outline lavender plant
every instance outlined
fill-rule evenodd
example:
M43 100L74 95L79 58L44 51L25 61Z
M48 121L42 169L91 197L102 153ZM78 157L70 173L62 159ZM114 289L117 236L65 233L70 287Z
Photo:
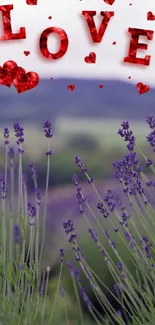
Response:
M85 175L88 182L94 191L96 199L96 211L92 208L88 202L80 183L78 175L73 175L73 180L76 190L76 195L79 211L88 226L88 232L92 240L92 244L96 246L101 255L101 267L104 273L104 262L108 269L114 282L113 291L98 276L94 271L81 250L78 241L78 236L73 221L69 219L63 222L63 227L73 251L78 268L70 262L66 262L72 281L72 287L75 294L79 319L77 324L86 325L81 303L83 302L94 320L95 324L120 325L128 324L137 325L155 325L155 295L154 290L155 270L154 229L155 225L154 214L154 195L155 181L146 178L145 168L155 172L152 159L146 157L141 151L131 130L128 122L123 122L118 133L127 144L128 154L120 161L113 162L114 175L122 187L123 192L129 203L130 209L117 199L110 188L103 197L98 191L93 178L89 176L87 169L79 157L75 156L74 161L81 172ZM25 325L30 324L54 324L57 301L61 298L64 302L65 292L61 285L64 263L64 250L60 247L60 269L53 302L49 307L48 293L50 265L41 273L41 263L44 246L50 166L52 129L50 121L44 121L43 126L44 132L47 139L47 172L43 211L43 218L40 210L42 198L38 186L37 174L34 162L29 165L31 174L34 184L34 203L29 201L26 178L23 172L24 138L24 128L18 123L14 123L13 127L16 140L16 148L10 147L10 133L8 128L4 128L5 162L5 170L0 176L1 197L0 226L1 233L0 246L0 324L20 324ZM95 307L84 288L81 278L81 271L89 283L95 297L106 316ZM147 136L147 140L155 152L155 118L148 116L147 121L151 131ZM121 253L117 238L131 262L132 270L128 265ZM70 324L66 306L63 302L64 308L64 319L61 324ZM18 184L15 180L15 159L18 159ZM103 237L113 253L114 259L102 242ZM110 301L109 295L115 300L119 308L115 309ZM138 156L138 151L146 163L143 169ZM108 222L114 231L110 234L106 228ZM15 188L18 188L18 199L16 205ZM60 323L60 318L56 324Z
M63 224L64 230L68 236L68 240L75 255L76 263L85 276L90 285L98 303L106 315L107 319L107 324L116 324L120 325L127 324L137 325L144 324L155 325L155 293L154 288L155 282L155 250L154 246L155 242L154 237L155 229L154 194L155 182L147 178L145 174L145 169L150 169L153 175L155 171L152 160L144 155L137 143L128 121L123 121L118 133L124 140L127 144L128 154L120 161L113 162L114 175L121 186L123 192L129 203L130 210L122 204L122 202L114 197L112 190L108 189L105 196L100 195L93 179L89 175L87 169L84 165L79 156L74 157L75 163L81 172L85 175L88 182L93 188L96 199L96 210L92 208L88 202L80 183L78 175L73 175L73 181L76 188L76 196L79 207L79 211L88 226L88 231L94 243L100 252L101 256L101 261L100 268L104 269L104 263L108 268L114 283L113 290L109 289L93 270L85 257L79 246L77 233L72 220L65 221ZM69 268L72 276L74 278L80 293L89 311L97 324L105 324L105 320L103 316L89 299L80 281L79 274L72 263ZM147 116L147 122L151 130L146 139L155 153L155 118L151 116ZM131 260L132 270L122 257L121 251L122 247L128 257ZM103 236L114 254L114 260L102 243ZM115 300L119 307L117 311L110 302L109 296ZM111 225L113 232L109 233L106 228L107 222ZM92 223L92 218L98 230L99 236L94 230ZM144 160L144 166L140 163L139 154ZM114 234L119 240L120 245L117 244L117 240L113 240ZM100 218L96 217L98 211L102 214ZM108 298L105 291L109 294Z
M1 199L0 212L0 229L1 233L0 240L0 324L11 324L9 325L19 324L23 325L30 324L53 324L53 319L60 282L60 279L58 282L55 299L53 304L47 312L47 292L50 269L49 265L41 274L41 262L44 244L45 234L45 229L47 210L46 212L49 180L50 158L52 154L51 147L51 141L52 133L50 120L43 123L43 128L47 142L48 149L46 153L47 159L47 173L44 204L44 213L43 218L40 213L41 195L38 188L37 175L34 163L30 163L30 170L34 185L34 191L33 198L35 202L34 204L28 201L28 192L26 178L23 172L24 138L24 128L18 123L14 123L13 128L16 139L16 147L10 147L10 132L8 128L4 128L5 162L5 170L0 176ZM18 183L15 179L15 159L18 158ZM61 276L63 262L63 249L60 249L61 261L59 280ZM18 199L16 204L15 189L18 190Z

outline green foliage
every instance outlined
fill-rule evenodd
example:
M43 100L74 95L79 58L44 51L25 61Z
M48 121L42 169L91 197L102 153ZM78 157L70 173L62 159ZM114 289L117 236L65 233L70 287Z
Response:
M68 137L66 146L72 150L76 150L87 151L87 152L91 151L91 152L98 149L99 147L99 143L98 138L92 135L93 134L77 133L76 135L76 133L69 137Z

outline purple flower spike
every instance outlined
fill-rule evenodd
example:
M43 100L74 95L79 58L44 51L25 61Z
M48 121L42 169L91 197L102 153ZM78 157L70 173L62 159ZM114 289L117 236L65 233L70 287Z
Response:
M147 116L147 119L146 120L149 125L149 126L151 129L155 129L155 118L152 116Z
M59 252L60 250L60 260L62 264L64 260L64 249L62 248L60 248Z
M45 133L45 137L50 138L53 136L52 129L52 125L50 121L47 120L43 122L43 128Z
M12 147L11 146L8 150L8 155L10 159L14 159L15 155L15 149Z
M79 167L82 173L86 173L87 171L87 170L84 166L83 162L82 162L80 157L79 156L75 156L74 159L75 164Z
M31 203L28 203L28 215L33 218L34 217L36 216L36 210L35 206L32 206Z
M31 176L33 180L36 180L37 176L36 167L35 169L35 165L33 162L29 164L29 167L31 172Z
M15 135L18 139L17 142L18 145L23 143L24 141L24 128L21 126L20 125L17 121L16 124L15 122L13 126Z
M6 139L4 142L5 145L8 145L9 143L8 138L9 140L9 129L8 128L4 128L3 134L5 139Z
M148 158L146 163L145 166L148 167L152 165L153 163L152 164L152 159L150 159Z
M2 199L6 199L7 195L6 196L7 192L6 185L5 183L4 176L2 173L0 176L0 180L1 194Z
M19 243L21 239L21 235L20 226L18 224L14 224L13 232L14 234L14 241L15 243Z
M123 123L122 121L121 127L122 125L122 129L119 129L118 133L123 139L124 137L124 141L128 142L127 146L128 150L132 152L134 149L135 142L135 138L132 131L130 130L129 129L129 123L128 121L124 121Z
M34 189L34 190L36 197L36 202L39 207L41 204L41 195L38 188Z

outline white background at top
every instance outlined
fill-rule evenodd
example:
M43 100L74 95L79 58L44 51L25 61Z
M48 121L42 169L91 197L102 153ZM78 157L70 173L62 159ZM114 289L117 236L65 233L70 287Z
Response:
M0 42L0 65L9 60L13 60L28 71L34 71L39 73L40 77L54 77L63 76L93 78L117 78L127 80L130 75L133 81L140 81L146 83L155 85L155 33L153 41L147 42L149 45L147 51L138 52L138 57L143 57L147 54L152 55L150 67L146 67L123 63L123 59L127 55L130 36L127 32L129 27L155 30L155 21L147 21L147 12L151 11L155 13L155 0L116 0L113 6L105 4L103 0L38 0L38 6L28 6L25 0L0 0L0 5L13 4L15 9L11 11L12 27L14 33L19 31L19 27L26 27L27 39L14 41ZM39 48L39 39L42 31L51 26L62 27L68 35L69 41L69 47L67 53L61 59L52 61L44 58L41 54ZM97 44L92 43L85 20L81 13L83 10L96 10L98 15L95 19L98 28L101 21L100 11L115 11L115 16L111 19L101 43ZM51 52L56 52L59 45L57 38L54 35L49 37L48 45ZM85 63L84 58L91 51L95 52L97 56L96 64L89 64ZM0 12L0 35L3 35L2 21ZM27 57L22 53L26 50L30 50L31 54ZM112 41L116 41L116 46L112 45ZM47 19L51 14L52 20ZM128 5L132 2L132 6Z

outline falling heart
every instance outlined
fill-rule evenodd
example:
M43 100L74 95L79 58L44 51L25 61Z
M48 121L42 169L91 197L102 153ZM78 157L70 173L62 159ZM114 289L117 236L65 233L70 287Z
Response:
M147 85L144 84L140 82L137 84L137 88L140 94L142 94L148 92L150 89L151 88Z
M95 63L96 61L96 54L94 52L90 52L88 57L87 55L84 60L85 60L86 63Z
M104 0L104 2L110 5L114 5L112 4L116 1L114 0Z
M12 71L15 73L15 77L13 81L13 83L15 87L19 94L21 93L29 90L32 89L38 85L39 81L39 76L38 74L34 72L30 72L26 73L26 71L21 67L17 67Z
M24 55L27 56L30 54L30 51L24 51Z
M15 61L9 60L4 63L3 67L0 67L0 84L1 84L10 88L11 84L12 84L15 77L15 73L16 73L14 69L18 66L17 65Z
M150 10L147 14L147 20L151 20L151 21L155 20L155 15L153 15L153 14Z
M68 90L73 91L75 88L75 84L72 84L67 86Z

